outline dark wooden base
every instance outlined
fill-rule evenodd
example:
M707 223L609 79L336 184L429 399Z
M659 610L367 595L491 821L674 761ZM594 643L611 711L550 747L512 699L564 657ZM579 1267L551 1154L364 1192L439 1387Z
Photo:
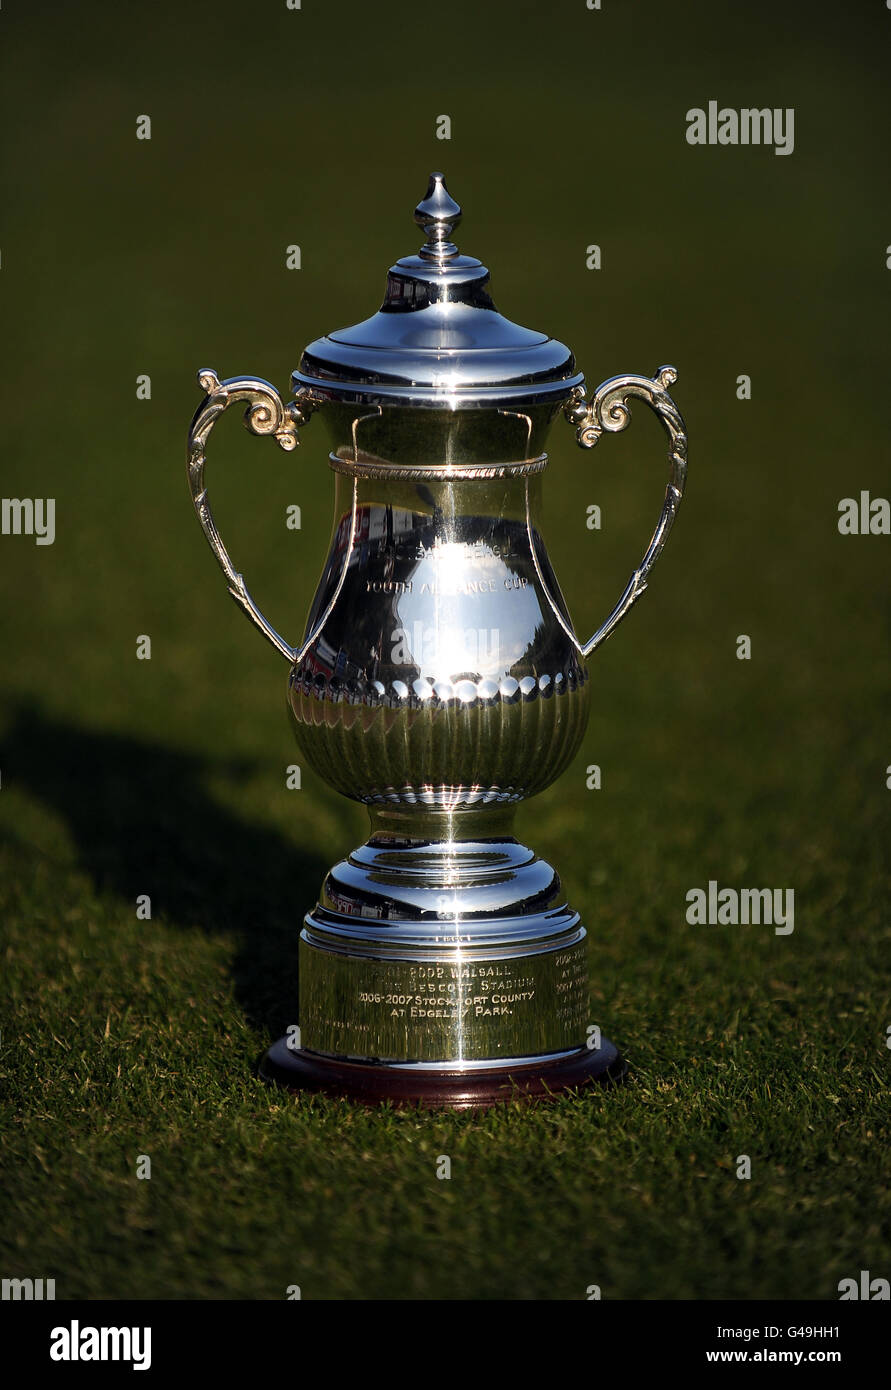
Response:
M260 1065L261 1078L296 1091L319 1092L373 1105L389 1102L398 1107L420 1106L458 1110L485 1107L513 1100L528 1101L551 1099L561 1093L600 1084L616 1084L626 1079L627 1067L614 1045L604 1039L600 1050L584 1050L553 1062L459 1071L432 1071L336 1060L306 1051L290 1049L283 1037L271 1047Z

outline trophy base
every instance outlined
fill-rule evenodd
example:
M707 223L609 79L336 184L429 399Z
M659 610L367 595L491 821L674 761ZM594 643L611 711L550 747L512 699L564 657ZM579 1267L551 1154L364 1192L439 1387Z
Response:
M459 1110L514 1100L534 1100L624 1078L625 1064L591 1017L586 931L577 912L567 904L555 869L510 835L513 805L460 813L373 808L371 838L328 872L317 906L306 915L300 936L298 1024L270 1049L260 1069L263 1078L299 1092L322 1092L377 1105L425 1106Z
M354 1062L290 1048L285 1037L270 1047L260 1067L260 1077L294 1091L326 1094L374 1106L390 1102L393 1106L461 1110L487 1107L512 1101L527 1102L554 1099L564 1093L624 1082L628 1067L614 1045L604 1038L600 1049L581 1048L556 1057L459 1067Z

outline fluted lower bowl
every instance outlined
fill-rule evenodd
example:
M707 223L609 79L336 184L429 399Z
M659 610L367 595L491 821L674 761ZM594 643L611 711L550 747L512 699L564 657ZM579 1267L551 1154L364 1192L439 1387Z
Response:
M288 696L300 749L310 767L341 793L368 804L412 804L455 809L496 801L517 801L541 791L561 774L578 750L587 723L589 699L587 670L573 659L562 671L487 679L472 676L454 681L337 679L298 665L291 673Z

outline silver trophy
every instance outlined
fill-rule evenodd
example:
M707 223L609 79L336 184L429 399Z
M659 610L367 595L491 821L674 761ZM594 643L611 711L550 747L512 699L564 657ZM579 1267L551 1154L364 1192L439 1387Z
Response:
M303 353L287 405L265 379L198 373L205 395L188 432L188 472L194 508L235 600L289 664L288 700L302 759L333 787L369 807L371 837L330 871L300 935L298 1028L269 1049L261 1073L286 1085L364 1099L462 1108L514 1097L538 1097L623 1075L624 1063L591 1023L585 927L564 898L558 873L512 835L515 807L559 778L580 747L589 713L587 662L642 594L676 515L685 484L687 444L684 422L668 391L677 372L612 377L589 396L572 354L562 343L503 318L488 295L489 272L477 259L460 254L450 238L462 214L437 172L413 215L427 237L421 250L390 268L384 302L372 318L314 341ZM332 542L300 645L293 646L275 631L254 603L214 524L205 481L206 445L215 422L233 404L246 407L246 427L291 451L316 411L327 428L336 493ZM628 425L633 397L653 407L668 434L669 479L662 511L645 554L609 617L587 641L579 640L537 528L547 433L560 413L572 424L583 449Z

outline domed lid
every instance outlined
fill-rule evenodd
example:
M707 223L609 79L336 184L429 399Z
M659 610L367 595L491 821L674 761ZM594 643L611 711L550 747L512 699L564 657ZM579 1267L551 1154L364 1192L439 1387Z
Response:
M385 299L379 311L369 319L316 340L306 348L292 380L295 389L302 386L317 398L376 405L396 405L443 409L492 408L563 400L583 381L569 348L554 339L516 324L499 314L488 293L489 271L475 258L461 255L450 238L463 212L449 194L442 173L432 173L425 198L413 213L428 238L418 254L400 259L389 271Z

